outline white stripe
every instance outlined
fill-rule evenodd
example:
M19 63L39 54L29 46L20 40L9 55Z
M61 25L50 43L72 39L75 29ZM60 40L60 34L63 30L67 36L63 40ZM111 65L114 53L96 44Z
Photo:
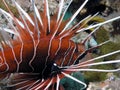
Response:
M19 68L19 65L22 61L22 56L23 46L23 42L21 37L18 31L11 22L12 21L7 18L9 17L14 20L12 16L8 13L3 10L3 14L8 21L8 23L9 21L11 25L17 34L20 40L22 45L21 44L20 57L20 62L17 63L18 67L17 65L17 72ZM17 19L16 19L19 25L23 28L24 28L24 25L21 23L23 22L21 22ZM8 17L6 17L7 14ZM6 14L6 15L5 16L5 14Z
M79 54L76 60L74 61L73 66L74 66L79 57L80 57L87 51L82 52L80 55ZM79 59L79 61L80 61L80 60ZM72 65L71 64L71 66L72 66Z
M43 23L39 12L34 2L34 7L36 15L42 26L43 26ZM33 1L35 0L31 0Z
M47 90L50 86L51 84L52 86L53 78L51 78L51 80L47 86L46 86L44 90Z
M13 24L11 20L9 20L9 19L3 12L3 14L7 20L10 24L11 26L17 34L21 42L22 42L22 39L19 33L19 29L18 31L15 26ZM24 25L21 23L20 25L22 28L22 24L24 29ZM20 23L20 21L17 19L15 19L19 21L16 22Z
M9 45L12 51L12 52L14 59L12 60L15 60L17 65L16 70L17 73L19 69L19 64L15 54L15 52L11 43L10 41L9 44Z
M16 89L17 90L25 90L27 89L24 89L28 87L32 85L30 84L32 83L28 84Z
M120 53L120 50L118 50L113 52L112 52L98 57L88 60L89 61L94 61L92 60L96 61L95 60L103 58L114 54ZM83 64L83 63L82 62L82 64Z
M84 61L78 62L80 63L75 65L75 63L82 54L83 56L83 54L91 49L95 48L99 46L101 46L109 42L110 40L107 41L106 41L102 43L101 43L98 45L94 47L88 49L83 52L79 55L78 56L76 60L74 61L73 65L72 65L69 67L76 67L81 64L83 63L90 62L88 61L82 62ZM68 68L69 66L67 66L65 67ZM80 60L79 59L79 61L80 61Z
M60 34L61 34L66 30L76 17L79 13L81 10L82 8L83 10L83 8L86 4L88 1L89 0L85 0L85 1L75 13L67 24Z
M62 36L65 37L65 36L69 35L70 32L75 29L75 28L80 25L82 22L84 22L79 28L81 28L84 27L89 21L99 14L98 13L95 14L91 17L91 15L88 16L82 20L78 24L72 27L67 33L66 35ZM85 31L80 29L81 31ZM78 29L77 31L79 31ZM87 20L86 19L87 19ZM86 20L86 21L85 21ZM85 21L85 22L84 22Z
M69 45L65 53L64 52L64 56L63 61L65 57L65 54L66 56L69 51L71 44L71 42L68 43ZM55 55L57 55L57 54L59 51L61 47L61 43L58 44L60 44L58 48L58 50L57 50ZM64 62L60 63L62 64ZM62 66L63 65L61 65L61 66Z
M61 66L61 68L66 60L66 57L68 56L70 52L73 48L74 47L70 47L69 51L66 53L66 55L64 55L64 57L62 61Z
M64 3L64 0L61 0L59 6L59 13L58 11L57 23L59 21L62 11Z
M5 14L10 18L13 20L13 17L8 13L2 9L0 7L0 11Z
M13 84L10 85L9 83L7 86L8 87L12 87L25 83L30 81L34 79L33 78L28 80L23 81Z
M65 53L66 55L67 53L67 51L68 53L71 46L71 42L69 41L68 45L69 45Z
M8 13L2 9L0 7L0 12L1 10L2 14L4 14L4 17L6 15L12 20L14 20L12 16ZM23 28L24 28L24 26L22 22L21 22L17 19L16 19L19 25Z
M84 40L81 42L84 43L88 40L91 35L92 37L92 34L96 32L98 29L99 31L100 26L98 27L96 27L89 35L88 33L88 37L87 35Z
M4 73L8 71L9 71L9 65L7 64L5 55L4 50L1 44L1 50L4 62L4 63L7 67L5 71L4 72L0 72L0 73Z
M43 26L42 20L38 10L36 6L34 5L36 15L42 26Z
M83 27L91 20L99 14L99 12L96 13L91 17L86 20L82 25L81 28L83 29L78 30L77 33L84 31ZM90 24L89 26L91 26Z
M48 80L44 81L38 84L38 85L32 88L35 88L30 90L38 90L42 87L44 86L44 85L47 81Z
M59 40L59 46L55 54L56 56L59 51L61 47L61 42L62 44L61 37Z
M17 2L15 2L15 4L18 10L20 10L29 21L34 27L34 23L29 15L21 8Z
M32 90L29 88L31 88L36 84L41 81L39 80L36 81L25 90Z
M0 67L2 65L4 60L3 59L0 55Z
M33 49L34 49L34 53L32 59L30 60L29 65L31 67L32 71L34 71L34 69L33 66L31 65L31 62L33 61L36 54L36 48L39 42L36 44L35 40L34 41L33 32L31 32L30 28L28 26L24 18L24 16L22 15L22 13L25 14L27 18L30 20L30 22L33 22L30 20L31 18L29 16L17 3L15 2L16 5L18 9L19 12L22 19L26 27L26 30L28 31L31 37L32 38L33 44L34 46L33 46L34 48ZM21 63L22 62L22 53L23 51L21 51L21 57L20 58L21 58L21 61L19 63ZM23 50L23 47L22 47L22 50ZM20 12L20 10L22 11ZM28 15L28 18L27 15ZM19 8L21 8L19 9ZM21 13L21 12L23 12ZM18 6L17 5L18 5Z
M79 67L91 66L100 65L109 64L120 63L120 60L112 60L114 61L111 60L109 61L107 61L95 63L82 65Z
M49 31L50 33L50 16L48 4L48 0L45 0L46 4L47 14L48 23Z
M45 83L46 83L44 79L42 79L41 82L29 89L32 90L38 90L36 88L40 86L40 89L44 84ZM42 85L42 86L41 87L41 85Z
M47 65L46 66L49 56L50 56L50 52L52 44L53 37L52 39L51 37L49 44L47 54L45 62L45 66L42 72L43 74L45 69L46 69Z
M34 72L34 66L33 68L32 63L36 55L37 48L40 41L40 32L37 20L37 17L40 22L42 26L42 24L43 24L38 10L36 6L35 7L35 3L34 0L31 0L32 6L33 4L34 14L35 24L34 29L37 30L37 41L35 42L34 38L31 34L32 40L33 38L34 49L34 53L32 58L29 62L29 65L32 69Z
M69 62L68 62L67 66L71 64L70 63L72 60L74 53L75 55L76 46L75 44L74 50L73 50L71 55L70 58Z
M1 28L0 26L0 30L3 30L7 32L18 36L18 34L14 31L11 29L5 28Z
M77 27L83 22L87 19L88 19L92 16L90 15L86 17L80 21L78 21L80 22L76 24L78 25L73 26L72 30L73 30Z
M68 6L67 6L62 14L62 16L58 24L56 31L58 30L61 24L66 13L69 7L73 0L70 0Z
M76 31L79 32L93 28L104 25L105 24L112 22L118 19L120 19L120 16L113 18L109 20L105 21L101 23L96 24L91 26L89 26L86 28L81 28L83 29Z
M25 28L24 24L20 21L17 19L16 19L19 25L23 28Z
M57 82L56 89L57 90L59 90L59 86L60 80L59 75L57 75L57 80L56 84Z
M115 51L104 55L102 55L100 56L86 61L80 63L69 67L70 69L70 67L73 68L77 68L81 66L83 64L87 63L100 59L111 55L116 54L120 52L120 50Z
M62 74L71 79L79 83L80 84L84 85L83 89L82 87L81 90L86 88L87 86L85 83L71 76L70 75L63 72L61 72Z
M96 69L65 69L65 71L70 71L74 72L81 71L90 71L94 72L92 71L99 72L115 72L120 71L120 68L116 69L110 70Z
M77 67L74 68L82 68L88 66L89 66L102 65L106 64L104 65L109 64L120 63L120 60L115 60L111 61L107 61L95 63L87 64L81 65ZM70 68L69 67L69 69L70 69Z

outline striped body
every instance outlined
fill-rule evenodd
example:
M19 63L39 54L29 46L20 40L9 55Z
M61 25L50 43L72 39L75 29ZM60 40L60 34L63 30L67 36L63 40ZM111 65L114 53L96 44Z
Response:
M80 81L69 75L71 73L77 71L87 70L89 71L90 70L86 68L87 66L103 64L101 63L90 63L97 59L93 59L86 61L86 59L91 59L89 58L84 58L84 57L89 55L89 51L90 51L94 48L101 46L99 45L97 46L86 50L84 44L86 41L92 34L94 32L103 24L108 23L107 21L102 23L91 26L86 28L84 27L87 22L92 18L98 14L96 14L93 16L89 16L84 19L88 19L88 21L84 22L80 21L80 22L71 27L70 26L73 21L80 11L88 1L89 0L85 0L85 1L82 5L69 20L63 21L63 18L67 10L63 11L62 11L64 3L64 0L61 0L59 5L58 7L58 11L55 15L51 16L49 15L48 0L43 0L44 10L45 11L39 12L36 6L35 5L34 0L31 0L31 1L33 8L33 13L29 15L21 8L17 2L13 1L15 3L16 7L17 8L20 15L20 18L16 18L13 14L4 0L3 1L7 8L9 12L9 13L1 9L0 10L0 11L6 18L10 23L12 29L2 28L5 34L8 35L8 38L4 38L4 40L0 42L1 47L0 54L0 66L1 78L5 78L6 77L11 80L8 84L7 88L8 87L12 87L12 89L27 90L40 90L44 89L45 90L49 89L55 90L53 89L59 90L57 89L63 90L62 86L59 87L59 81L65 76L76 81L77 82L83 84L85 89L86 86L87 85ZM83 31L90 28L95 28L95 31L92 32L83 42L77 43L74 42L70 39L77 34L77 32ZM12 38L11 38L8 33L14 34ZM118 17L114 19L109 21L109 22L120 18L120 17ZM116 63L114 62L104 62L107 63ZM68 6L69 8L69 6L72 1L72 0L71 1ZM116 53L120 51L117 51L113 53ZM12 20L13 22L9 21ZM112 52L110 55L113 54Z
M54 63L61 67L64 66L68 66L74 64L75 64L75 62L78 58L79 56L85 49L83 44L79 44L75 43L71 40L69 39L71 39L73 35L71 34L64 37L59 36L59 34L57 35L53 38L51 33L47 34L44 32L41 32L40 34L40 38L36 37L38 33L35 33L34 36L31 36L28 31L27 33L24 29L22 29L23 31L21 34L22 39L22 43L17 39L11 41L12 45L12 47L6 44L3 53L2 51L0 52L1 60L2 62L3 60L3 65L0 69L1 73L2 71L11 72L23 72L27 73L29 72L42 73L45 68L46 67L47 67L51 68ZM28 22L28 26L32 31L34 28L35 27L31 27L31 23L30 25L28 21L25 22ZM55 27L53 22L56 22L56 20L52 20L51 22L51 26L54 27ZM63 27L65 23L63 21L63 23L59 30ZM42 31L42 29L40 25L39 27L41 31ZM49 29L51 30L55 29L53 28ZM47 73L49 71L48 69ZM23 42L23 46L22 44Z

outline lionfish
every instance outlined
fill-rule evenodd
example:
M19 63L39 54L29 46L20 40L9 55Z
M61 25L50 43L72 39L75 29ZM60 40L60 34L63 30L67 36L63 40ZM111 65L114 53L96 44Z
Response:
M1 80L5 79L5 81L7 77L8 81L7 86L5 86L5 87L13 89L22 90L63 90L60 86L60 80L65 77L67 77L83 85L85 89L87 85L81 81L72 76L71 75L72 72L83 71L87 71L108 72L114 72L120 70L120 69L110 70L94 69L90 69L86 67L91 66L105 64L119 63L120 61L120 60L115 60L100 62L94 62L94 61L107 56L115 54L120 52L120 50L109 53L92 59L84 60L83 58L87 55L89 55L89 51L108 42L108 41L102 43L95 47L89 48L90 49L85 49L85 45L84 44L89 37L101 26L107 23L111 22L120 18L120 16L114 18L103 22L85 27L86 23L96 16L98 13L92 16L90 15L79 22L70 27L71 24L76 17L89 0L85 0L83 4L80 7L73 15L69 20L64 21L63 19L69 7L72 2L72 0L70 0L70 1L65 9L63 8L65 3L64 0L60 0L59 3L57 10L57 13L51 16L49 12L49 7L48 0L43 0L44 9L43 11L39 11L36 6L34 0L30 0L33 8L33 13L29 14L23 10L19 4L15 1L13 0L14 3L19 13L19 18L15 17L15 16L9 8L5 0L3 0L3 2L9 11L7 12L2 9L0 9L0 11L8 21L10 23L11 29L1 27L1 34L3 39L0 43L0 76ZM75 43L75 42L71 40L72 37L76 35L76 34L86 30L91 29L92 28L96 29L95 30L89 34L83 42L79 43ZM13 36L12 38L10 35L11 33ZM84 24L80 24L83 23L84 21Z

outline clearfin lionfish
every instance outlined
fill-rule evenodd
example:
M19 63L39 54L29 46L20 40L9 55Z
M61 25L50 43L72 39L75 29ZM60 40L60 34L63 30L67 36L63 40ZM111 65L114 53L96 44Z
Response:
M112 72L120 70L120 69L110 70L95 69L91 69L85 68L89 66L105 64L118 63L120 62L120 60L107 61L103 62L99 62L95 63L94 61L101 58L120 52L120 50L116 51L91 59L85 60L86 59L82 59L89 54L89 52L92 48L86 50L84 44L86 40L80 43L76 43L71 40L71 38L82 31L93 28L95 29L92 33L96 31L99 27L107 23L111 22L120 18L120 16L117 17L98 24L92 25L85 27L84 27L86 23L82 24L80 24L86 20L88 20L86 22L93 18L93 17L97 15L97 14L90 16L90 15L74 25L70 27L69 27L73 21L88 1L89 0L85 0L83 4L80 7L73 15L69 20L63 21L64 16L72 1L72 0L69 3L65 9L63 9L64 5L64 0L60 0L59 3L57 10L57 13L51 16L49 13L49 7L48 0L43 0L44 9L43 11L39 11L36 6L34 0L30 0L33 8L33 13L31 14L26 13L20 6L17 2L13 0L14 3L19 13L19 18L15 17L4 0L3 1L8 10L8 12L7 12L2 9L0 9L0 13L2 13L6 19L10 23L11 29L1 27L1 35L3 39L1 40L0 45L0 68L1 80L8 78L8 82L6 87L16 90L51 90L62 90L59 83L60 81L63 77L67 77L79 83L84 85L83 89L86 88L86 84L73 77L70 75L72 72L81 71L89 71L108 72ZM100 46L108 41L102 43L97 46L96 47ZM87 40L91 34L86 37ZM10 35L11 33L13 36L12 38Z

